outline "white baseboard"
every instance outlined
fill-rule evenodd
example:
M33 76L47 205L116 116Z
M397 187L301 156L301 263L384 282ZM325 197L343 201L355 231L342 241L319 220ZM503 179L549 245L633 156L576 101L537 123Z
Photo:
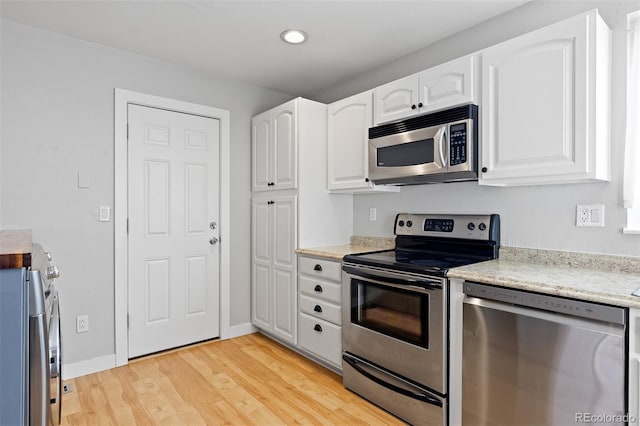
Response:
M63 364L62 373L63 380L72 379L76 377L82 376L110 369L116 367L116 358L115 354L113 354L68 364ZM229 339L253 333L259 331L251 323L239 324L241 325L231 326L220 338L223 340Z
M108 355L72 363L62 365L62 379L65 380L74 378L110 369L116 367L115 358L115 354Z
M227 329L225 333L221 334L220 339L223 340L229 339L242 336L248 334L254 333L258 331L258 329L254 327L251 323L239 324L241 325L232 326Z

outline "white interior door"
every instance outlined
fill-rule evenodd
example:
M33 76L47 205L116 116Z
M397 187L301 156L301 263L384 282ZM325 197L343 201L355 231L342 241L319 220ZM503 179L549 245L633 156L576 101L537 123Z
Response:
M129 104L128 109L129 138L128 143L128 227L129 263L128 284L128 345L130 358L219 336L219 246L213 238L218 238L219 204L219 163L220 121L215 119ZM216 223L215 229L210 228L212 223Z

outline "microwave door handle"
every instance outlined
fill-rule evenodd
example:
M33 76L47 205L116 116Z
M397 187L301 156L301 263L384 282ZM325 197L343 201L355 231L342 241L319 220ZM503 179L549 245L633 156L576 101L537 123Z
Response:
M443 168L447 168L447 166L448 162L446 157L445 156L445 152L446 132L447 126L443 126L439 131L439 144L438 142L439 150L439 154L441 162Z

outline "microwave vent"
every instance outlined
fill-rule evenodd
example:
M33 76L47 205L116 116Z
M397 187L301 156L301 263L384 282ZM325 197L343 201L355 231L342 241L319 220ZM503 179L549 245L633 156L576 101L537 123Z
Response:
M390 135L442 124L449 123L470 118L476 120L478 117L478 106L473 104L469 104L458 107L418 116L413 118L369 128L369 139L373 139Z

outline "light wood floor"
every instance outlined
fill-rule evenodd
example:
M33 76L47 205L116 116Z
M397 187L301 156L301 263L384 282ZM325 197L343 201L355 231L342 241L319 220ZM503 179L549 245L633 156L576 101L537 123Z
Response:
M184 425L215 424L248 425L318 424L327 425L400 425L402 422L344 388L339 376L257 333L223 341L215 341L131 362L126 366L66 381L65 385L70 383L74 391L63 396L63 425L138 425L151 424Z

